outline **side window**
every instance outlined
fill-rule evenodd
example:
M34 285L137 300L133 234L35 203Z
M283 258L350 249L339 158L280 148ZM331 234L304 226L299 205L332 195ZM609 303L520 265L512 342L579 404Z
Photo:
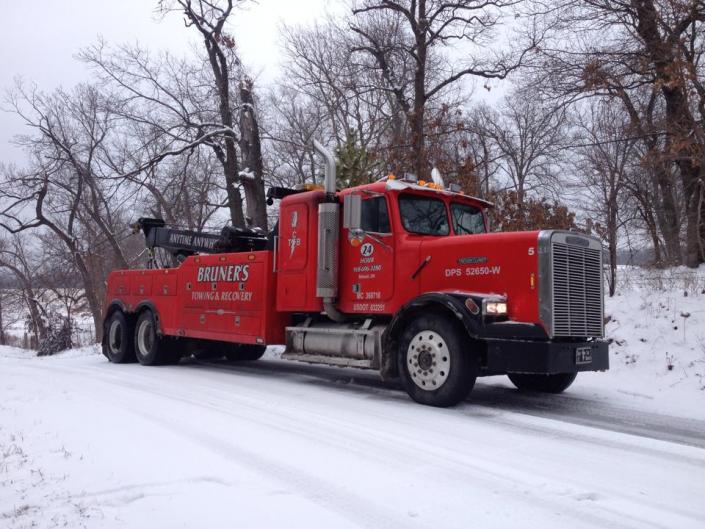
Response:
M380 233L390 233L391 231L389 216L386 200L384 197L374 197L362 201L361 219L362 229L367 232Z

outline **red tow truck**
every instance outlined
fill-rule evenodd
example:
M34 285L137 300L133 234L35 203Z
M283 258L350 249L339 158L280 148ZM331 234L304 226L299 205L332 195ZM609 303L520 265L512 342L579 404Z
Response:
M388 177L367 185L337 191L334 155L317 142L313 145L326 162L325 189L306 190L271 188L268 198L281 200L278 221L271 233L227 227L219 235L173 229L157 219L140 219L150 253L159 247L173 255L173 266L157 267L153 258L149 269L112 271L108 279L102 351L112 363L138 361L144 365L176 363L185 355L225 357L232 360L258 360L270 344L285 344L284 359L313 363L378 370L384 379L400 378L408 394L419 403L448 407L466 398L478 376L505 375L520 389L561 393L572 383L579 371L608 370L608 346L604 340L602 254L601 241L584 234L554 230L490 233L486 211L492 204L436 183Z

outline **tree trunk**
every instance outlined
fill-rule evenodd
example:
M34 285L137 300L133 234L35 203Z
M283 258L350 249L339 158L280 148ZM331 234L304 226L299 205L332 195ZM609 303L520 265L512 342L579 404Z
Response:
M410 158L413 160L413 170L419 180L428 180L428 168L427 168L424 132L424 107L415 105L414 113L412 117L412 137Z
M653 0L632 0L638 20L636 27L638 33L644 42L646 50L654 67L657 80L665 102L665 117L667 133L666 148L667 156L673 159L679 170L684 190L686 209L686 266L697 267L701 261L699 247L699 193L700 171L699 165L694 158L693 134L696 130L697 125L690 109L684 84L678 74L678 69L673 66L677 62L676 43L669 41L667 37L662 36L659 25L659 17Z
M661 247L661 242L659 238L656 222L653 216L653 212L649 208L645 208L644 219L647 225L647 229L651 238L654 249L654 262L657 266L661 266L663 262Z
M233 226L246 227L242 206L242 199L239 187L240 183L234 128L234 122L231 107L229 71L227 59L217 43L216 37L212 36L205 38L205 43L214 77L218 96L218 107L222 125L226 128L230 129L230 133L224 136L225 151L220 153L219 158L223 166L228 200L228 205Z
M240 84L240 98L241 102L240 119L240 147L242 159L243 173L245 173L241 179L245 194L247 215L254 225L267 231L268 227L263 170L260 134L257 118L255 113L254 100L252 90L253 84L251 80L245 79Z
M609 269L610 275L608 283L609 291L609 296L613 297L616 291L617 269L617 210L616 197L610 201L607 227L608 245L609 258L610 260Z
M429 169L427 165L427 156L425 142L425 121L427 48L426 33L426 0L419 0L418 7L418 23L415 36L417 48L417 63L414 78L414 94L413 113L411 117L412 129L412 149L411 158L414 162L414 170L419 180L427 180L429 176Z
M5 345L6 343L4 329L2 300L0 296L0 345Z
M658 166L652 169L660 199L660 207L656 210L658 224L664 239L665 251L665 259L667 263L677 265L682 263L682 257L680 241L680 221L678 209L673 192L673 184L672 177L669 170L662 165L662 161L657 161Z
M700 256L701 260L705 261L705 181L700 183L699 200L699 238Z
M76 250L74 254L78 270L83 282L85 295L89 306L94 325L96 342L102 341L103 327L102 300L99 290L95 286L93 279L89 270L81 255Z
M242 197L240 192L237 156L234 139L230 137L225 137L225 158L222 163L224 171L228 201L228 206L230 213L231 221L234 226L242 227L246 227L242 206ZM232 122L227 126L232 126Z
M685 200L687 224L686 227L686 265L693 268L698 267L703 260L701 243L700 239L701 201L701 194L699 178L699 168L695 167L688 167L686 175L683 178L684 195Z

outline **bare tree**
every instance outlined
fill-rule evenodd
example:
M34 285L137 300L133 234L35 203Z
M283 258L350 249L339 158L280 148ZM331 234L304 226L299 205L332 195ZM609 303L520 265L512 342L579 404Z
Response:
M241 133L239 142L242 158L243 169L239 174L246 192L247 200L246 204L247 210L248 222L265 230L268 228L264 190L264 169L260 133L259 122L255 108L255 100L253 92L253 82L250 78L246 77L240 81L239 90L241 103L239 124Z
M664 238L668 244L679 239L676 233L678 204L671 204L679 186L683 196L682 207L685 217L686 263L693 267L703 260L698 230L704 212L700 201L705 163L705 133L703 126L705 103L702 80L705 72L702 59L705 46L703 27L705 22L705 4L696 0L635 0L620 2L609 0L555 0L550 6L556 32L541 49L541 60L534 71L536 85L547 88L554 94L574 99L589 96L607 96L624 105L630 115L635 135L641 138L662 195L659 203L663 206ZM680 260L680 256L669 250L670 258Z
M472 161L475 184L473 191L480 197L489 197L491 185L496 182L500 168L499 162L502 156L496 145L486 133L486 124L483 116L482 107L477 111L473 111L466 121L465 126L468 133L467 147Z
M243 179L239 166L237 150L238 135L235 131L235 118L233 110L236 99L232 91L232 80L241 64L235 53L235 39L226 32L226 24L233 13L234 5L245 3L241 0L210 1L206 0L160 0L161 9L165 12L175 9L183 14L187 26L195 29L203 40L215 88L215 94L218 104L219 125L228 132L222 135L222 144L212 145L223 166L231 211L232 222L236 225L244 225L244 219L234 204L241 204L238 186L243 186L248 214L255 225L267 230L267 222L263 175L255 171L256 167L248 167L247 177ZM253 99L250 97L246 111L251 116L244 122L252 126L254 117ZM246 94L252 95L252 82L245 79L240 88L247 87ZM255 129L246 130L249 139L243 140L251 145Z
M617 282L617 254L619 229L630 219L625 216L626 210L624 204L629 174L638 168L638 154L635 147L636 141L630 137L629 116L620 108L610 104L609 100L593 100L588 108L576 115L577 137L585 146L579 150L577 163L580 179L578 183L579 197L584 209L591 214L591 220L596 221L595 228L606 241L609 255L609 269L608 284L610 297L615 294Z
M427 104L463 78L503 79L520 66L525 54L536 45L535 36L516 48L496 46L495 37L507 9L518 3L513 0L497 0L490 2L471 0L448 2L440 0L361 0L353 5L353 17L349 26L360 38L357 50L368 53L374 58L389 91L393 94L399 107L403 110L411 129L411 149L414 171L421 177L426 178L430 170L426 152L426 116ZM412 81L409 86L397 77L393 64L400 62L399 55L413 63ZM454 43L466 45L461 59L445 56L441 50ZM380 25L400 25L402 33L391 42L379 29Z
M518 207L522 207L526 193L530 191L539 190L542 195L554 194L562 157L566 143L566 111L564 107L547 104L527 93L515 92L505 98L499 111L495 111L486 106L477 109L478 134L483 136L493 144L498 153L499 177L508 182L508 187L516 191Z
M292 87L278 86L269 95L268 102L269 112L265 119L263 138L265 139L265 155L270 181L279 183L280 185L293 186L308 182L317 183L321 165L316 160L314 151L310 147L312 140L327 135L322 131L325 121L325 116L320 106L306 96Z
M35 347L46 337L46 311L40 299L41 297L36 280L39 272L39 265L33 260L28 247L28 239L17 234L0 240L0 268L8 270L14 277L28 316L29 327L33 335L30 346Z
M79 271L98 337L101 329L102 298L104 273L97 273L97 267L128 267L128 260L121 245L121 239L126 227L122 219L125 205L118 185L113 184L101 177L103 166L100 161L100 153L109 139L112 112L92 86L80 85L73 92L57 91L49 96L35 90L27 91L20 84L8 99L16 111L35 134L22 136L17 141L29 152L31 163L27 169L15 170L6 167L0 174L0 196L3 200L3 207L0 213L0 225L12 234L31 230L48 231L62 243Z
M232 224L245 227L247 216L253 224L267 229L263 171L254 154L260 141L252 82L245 74L236 52L234 38L227 33L226 25L233 12L235 2L177 1L160 1L160 8L163 13L174 11L183 15L187 26L195 29L204 41L205 57L194 60L178 59L167 53L154 57L139 45L111 48L101 41L80 53L80 58L94 69L106 88L112 89L117 100L123 125L131 127L134 133L114 162L114 169L120 176L147 184L143 175L170 158L187 158L202 149L208 149L219 162L224 179L223 189ZM243 149L244 164L241 168L238 149ZM148 190L159 200L156 186ZM243 207L243 191L246 214Z
M306 175L299 174L299 180L316 177L308 163L315 158L311 145L313 134L326 139L339 151L365 153L370 155L358 157L360 177L371 174L383 164L380 153L385 152L384 165L391 165L390 147L394 140L392 132L398 112L394 100L389 98L372 57L354 52L356 42L344 24L337 20L330 18L322 23L316 23L308 27L285 27L285 48L287 60L276 93L277 104L271 116L270 137L275 144L273 148L279 151L297 167L305 167Z

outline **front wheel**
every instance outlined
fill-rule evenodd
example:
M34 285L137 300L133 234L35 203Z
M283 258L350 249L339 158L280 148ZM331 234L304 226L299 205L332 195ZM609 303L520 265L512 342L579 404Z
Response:
M142 365L150 366L177 363L181 356L172 340L167 337L158 335L155 317L151 311L146 310L139 317L135 326L134 339L134 348L137 359Z
M477 373L477 358L465 333L453 322L438 316L421 316L411 321L401 336L398 354L398 366L403 385L411 398L422 404L440 407L452 406L465 399L474 386Z
M519 390L529 391L551 393L560 393L566 390L575 380L577 373L562 373L558 374L545 375L541 374L507 374L510 380Z

